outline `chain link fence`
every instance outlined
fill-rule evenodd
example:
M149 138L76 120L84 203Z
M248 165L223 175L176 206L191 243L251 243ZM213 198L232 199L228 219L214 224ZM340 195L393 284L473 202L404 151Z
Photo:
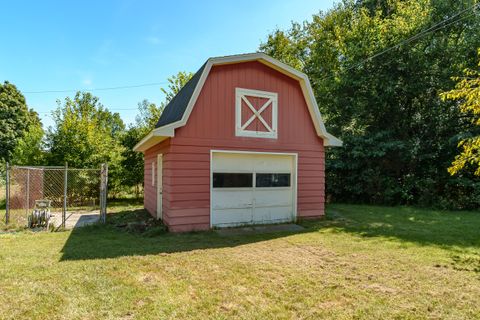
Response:
M6 168L4 164L0 162L0 164L0 232L2 228L5 221L6 220L1 220L4 216L5 214L6 198L5 200L6 192Z
M86 224L98 221L104 222L106 215L106 205L108 174L108 165L103 165L98 169L78 169L63 167L7 166L5 176L5 223L15 226L25 226L29 224L29 218L34 210L38 208L39 204L47 204L52 223L56 227L72 227L79 224Z

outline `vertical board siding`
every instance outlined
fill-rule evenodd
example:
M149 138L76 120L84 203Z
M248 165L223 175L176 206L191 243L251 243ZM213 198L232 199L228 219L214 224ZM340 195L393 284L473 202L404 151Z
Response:
M247 62L213 67L200 94L186 126L176 129L175 137L152 148L145 152L145 208L154 216L156 209L156 188L152 187L150 178L151 162L155 161L158 153L164 153L163 201L164 219L171 231L176 232L210 229L210 150L214 149L271 152L298 153L298 169L297 214L299 218L317 217L324 214L324 167L325 163L323 141L317 135L298 81L287 76L258 62ZM235 91L237 87L278 93L278 139L235 137Z

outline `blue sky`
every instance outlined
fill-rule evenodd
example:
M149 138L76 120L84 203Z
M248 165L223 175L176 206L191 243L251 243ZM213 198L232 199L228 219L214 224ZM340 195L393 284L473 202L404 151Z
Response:
M254 52L269 33L277 28L287 28L291 21L304 21L320 10L326 10L333 6L334 0L220 1L21 1L1 1L0 24L2 35L0 50L0 82L7 80L16 85L26 95L28 106L39 112L45 127L52 124L49 114L56 106L56 100L73 95L75 90L125 86L152 83L164 83L168 77L180 71L196 71L208 57ZM162 85L116 90L93 91L103 104L112 111L119 112L126 123L131 123L135 119L137 103L144 99L159 103L164 97L159 89ZM33 93L33 91L48 91L71 90L71 92Z

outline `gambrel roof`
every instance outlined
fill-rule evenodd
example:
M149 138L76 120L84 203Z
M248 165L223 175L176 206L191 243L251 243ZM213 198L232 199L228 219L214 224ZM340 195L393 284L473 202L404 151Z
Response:
M327 132L317 104L307 75L263 53L251 53L246 54L230 56L211 58L203 65L170 102L165 108L155 128L134 147L134 151L144 151L165 139L170 137L174 137L175 129L184 126L187 122L197 99L212 67L216 65L220 65L254 61L260 62L286 75L299 81L304 96L316 131L318 136L322 138L325 146L342 146L342 141Z
M197 86L203 71L205 67L206 63L205 63L181 89L175 96L167 105L161 115L155 127L158 128L181 120L185 112L189 102Z

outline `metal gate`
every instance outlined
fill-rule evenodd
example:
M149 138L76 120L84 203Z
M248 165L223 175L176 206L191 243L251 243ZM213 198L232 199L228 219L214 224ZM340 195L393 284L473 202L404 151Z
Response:
M80 169L70 168L66 165L62 167L30 166L11 166L7 164L6 173L6 206L5 223L20 226L27 225L28 217L38 203L48 203L50 211L52 215L53 223L56 227L72 227L78 224L87 224L99 221L105 223L106 213L108 174L108 167L105 163L98 169Z

